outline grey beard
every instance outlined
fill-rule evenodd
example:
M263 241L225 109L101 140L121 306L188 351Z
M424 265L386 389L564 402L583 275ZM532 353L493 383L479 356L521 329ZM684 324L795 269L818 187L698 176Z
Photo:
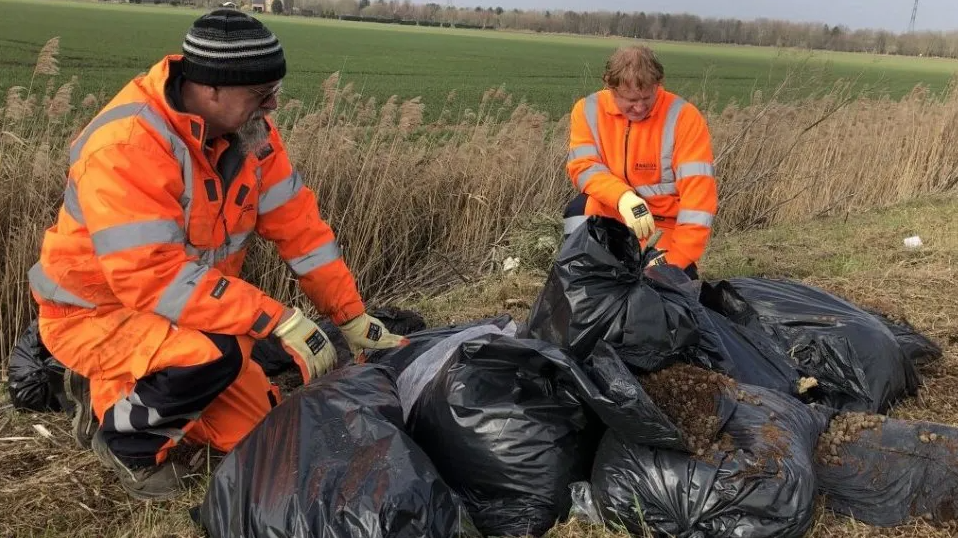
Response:
M253 154L264 145L269 136L265 119L265 114L257 113L246 122L240 128L236 133L242 146L246 154Z

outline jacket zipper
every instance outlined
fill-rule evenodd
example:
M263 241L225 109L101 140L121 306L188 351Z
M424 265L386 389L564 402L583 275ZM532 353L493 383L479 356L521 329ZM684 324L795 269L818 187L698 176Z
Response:
M214 164L206 154L204 150L200 150L209 165L211 170L220 183L221 191L221 204L216 218L220 220L224 227L224 232L225 244L228 250L231 244L228 230L228 225L226 221L224 211L226 203L226 199L227 191L224 179L219 173ZM201 135L201 147L205 147L205 126L204 131ZM214 249L213 260L213 264L217 262L216 255L216 249Z
M629 138L631 127L631 121L628 121L625 132L624 157L624 173L625 179L627 183L629 182L628 173L629 144Z

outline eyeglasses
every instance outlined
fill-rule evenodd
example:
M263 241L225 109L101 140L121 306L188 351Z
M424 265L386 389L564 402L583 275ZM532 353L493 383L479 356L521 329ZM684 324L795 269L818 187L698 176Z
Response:
M282 84L278 83L270 88L265 89L259 88L249 88L250 91L261 98L261 103L264 103L274 97L278 97L278 96L282 91Z

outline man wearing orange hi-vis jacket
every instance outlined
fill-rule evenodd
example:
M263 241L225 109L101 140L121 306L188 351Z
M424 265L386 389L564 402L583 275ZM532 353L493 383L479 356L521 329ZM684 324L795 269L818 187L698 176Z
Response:
M55 222L44 234L39 260L28 273L32 294L38 303L40 336L53 355L67 367L66 391L75 404L74 433L81 446L89 443L102 463L117 472L126 491L137 499L167 499L184 487L184 476L192 470L169 459L169 450L183 441L228 452L278 403L279 393L250 355L255 340L273 336L290 352L306 383L335 367L336 353L326 334L298 309L282 304L239 276L253 233L273 242L313 305L339 327L357 359L365 350L400 346L407 342L368 314L330 226L321 218L316 199L292 164L270 114L277 106L277 95L287 67L280 41L262 23L237 10L217 9L195 20L184 39L182 54L168 55L124 87L72 141L63 201Z
M565 212L565 234L570 234L590 216L598 215L617 219L633 230L643 246L657 228L663 232L655 248L663 252L650 263L668 263L682 268L693 278L697 278L697 264L706 249L718 203L711 142L705 119L695 106L663 88L664 69L651 50L643 45L619 48L608 60L603 78L605 88L577 101L572 110L570 142L567 171L573 183L581 194L570 203Z

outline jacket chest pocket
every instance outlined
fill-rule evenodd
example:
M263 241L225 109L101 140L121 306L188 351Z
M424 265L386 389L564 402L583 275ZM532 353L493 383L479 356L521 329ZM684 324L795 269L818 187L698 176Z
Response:
M187 234L189 245L201 249L214 248L223 242L224 236L224 224L221 216L222 198L218 181L212 178L204 178L198 182L191 206L188 210L188 225Z
M258 193L249 183L245 182L238 186L231 200L227 200L227 207L232 219L230 219L232 223L231 231L247 231L255 228L258 205Z

